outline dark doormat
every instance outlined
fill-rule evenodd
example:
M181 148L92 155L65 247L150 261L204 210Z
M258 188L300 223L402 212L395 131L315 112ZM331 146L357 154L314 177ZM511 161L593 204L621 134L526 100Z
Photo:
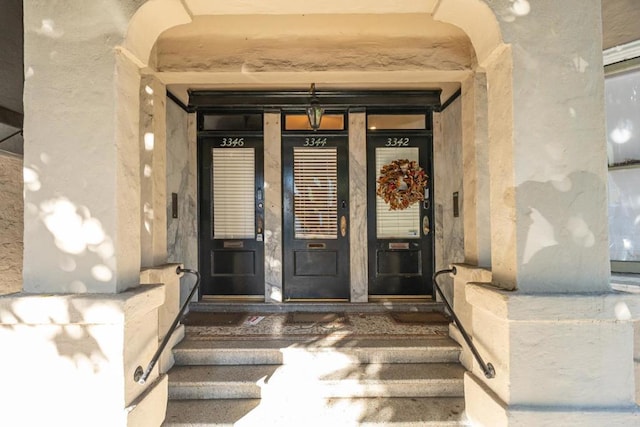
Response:
M234 312L227 313L205 312L189 312L182 323L188 326L239 326L246 318L248 313L232 313Z
M440 312L395 312L390 314L391 318L397 323L404 324L446 324L450 323L450 319L444 314Z
M349 325L350 323L345 313L323 313L301 312L289 312L286 318L285 324L334 324L336 323L345 325Z

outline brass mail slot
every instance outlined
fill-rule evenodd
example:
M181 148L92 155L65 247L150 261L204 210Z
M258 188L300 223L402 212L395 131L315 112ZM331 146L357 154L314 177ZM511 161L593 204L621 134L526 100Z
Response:
M324 249L326 248L326 244L324 243L311 243L307 244L307 246L308 249Z
M389 249L401 249L408 250L409 248L409 243L400 243L397 242L393 243L389 243Z
M243 248L244 246L244 242L242 241L224 241L223 246L225 248L235 248L233 249Z

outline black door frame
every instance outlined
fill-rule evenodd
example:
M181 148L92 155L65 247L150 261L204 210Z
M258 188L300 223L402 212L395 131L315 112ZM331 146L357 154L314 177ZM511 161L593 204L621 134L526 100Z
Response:
M200 270L204 272L206 263L202 262L204 252L200 243L203 234L201 218L210 218L210 214L203 207L210 198L203 197L203 172L201 168L202 150L200 146L201 137L214 136L216 132L206 131L202 131L202 114L211 111L232 113L250 110L256 112L298 110L305 108L311 100L309 92L301 90L267 91L249 91L235 90L229 91L189 90L189 101L185 108L187 112L197 113L198 131L198 202L199 252L198 256ZM441 111L460 95L460 89L442 104L440 100L441 90L317 90L315 94L321 106L345 111L373 109L388 112L420 109L426 110L431 118L433 112ZM263 149L256 153L256 162L263 161ZM264 263L260 263L262 278L264 287ZM430 193L433 196L433 179L429 181ZM219 134L240 134L240 132L217 132ZM433 207L430 216L430 222L433 226ZM203 293L203 286L198 293L201 300ZM432 237L432 250L436 242ZM371 199L370 189L366 190ZM433 177L431 169L428 174ZM264 245L263 250L262 258L264 258ZM287 136L283 131L282 136ZM430 287L431 282L427 280Z
M430 280L435 268L435 238L433 192L434 187L433 170L433 147L432 112L422 110L426 115L426 130L367 130L367 233L368 275L369 279L368 294L375 297L433 297L433 286ZM406 138L418 140L417 144L408 143L407 147L419 147L419 165L426 171L428 178L427 187L429 198L420 204L419 239L378 239L376 228L376 193L378 172L375 167L375 148L385 146L385 141L395 139L399 140ZM410 262L417 262L417 272L378 275L380 257L383 252L388 252L392 263L396 263L398 268L409 266ZM375 114L391 114L394 112L376 110ZM429 229L428 235L423 234L425 224ZM424 224L422 219L426 216L428 223Z
M330 300L348 300L350 296L350 270L349 183L348 179L349 167L349 141L348 130L338 132L282 132L282 171L283 183L282 187L283 207L282 216L283 242L283 295L285 300L323 299ZM337 147L337 235L337 239L295 239L295 234L293 221L294 217L293 148L297 146L304 146L308 141L327 141L326 147ZM298 263L307 265L314 272L297 274ZM324 255L329 265L335 258L335 267L323 269L321 263ZM346 220L346 232L344 237L341 233L340 221L343 216ZM333 274L330 268L334 268Z
M199 294L200 299L205 296L235 297L264 296L264 187L263 183L264 177L264 143L263 132L231 131L198 131L197 148L199 207L198 225L199 229L198 248L199 267L202 278ZM212 148L227 147L225 139L237 140L243 138L243 145L254 147L255 177L255 221L256 239L213 239L212 158ZM233 254L242 253L253 253L253 272L233 274ZM226 264L216 272L213 257L214 252L224 255L219 259L224 260Z

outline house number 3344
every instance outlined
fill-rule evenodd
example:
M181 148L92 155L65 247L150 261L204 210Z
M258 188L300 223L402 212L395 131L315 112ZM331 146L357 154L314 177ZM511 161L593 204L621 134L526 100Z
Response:
M309 138L305 138L305 140L303 146L308 147L322 147L326 145L327 143L327 138L320 138L313 137Z

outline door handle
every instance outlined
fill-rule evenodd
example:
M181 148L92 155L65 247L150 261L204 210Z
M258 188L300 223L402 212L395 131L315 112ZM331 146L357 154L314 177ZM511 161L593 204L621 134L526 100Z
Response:
M428 235L430 231L430 223L428 215L425 215L424 214L422 223L423 233L424 236Z
M341 236L344 237L346 236L347 230L347 220L345 216L343 214L340 219L340 228Z

